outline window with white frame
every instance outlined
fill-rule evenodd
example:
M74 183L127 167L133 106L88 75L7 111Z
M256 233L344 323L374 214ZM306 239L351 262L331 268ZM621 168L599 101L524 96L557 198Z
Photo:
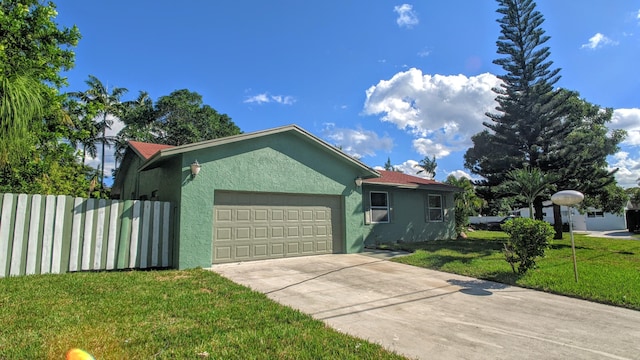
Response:
M430 222L443 222L443 204L441 195L435 195L429 194L427 201L427 220Z
M382 192L370 191L370 214L372 223L389 223L389 200L387 192Z

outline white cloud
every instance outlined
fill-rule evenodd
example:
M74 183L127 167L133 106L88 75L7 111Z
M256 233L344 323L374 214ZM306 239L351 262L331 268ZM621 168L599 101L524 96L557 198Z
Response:
M631 158L629 153L624 151L620 151L613 156L613 161L609 160L609 169L612 170L618 168L619 170L615 175L618 185L624 188L629 188L638 186L637 182L640 177L640 155L636 152L636 158Z
M387 136L380 137L373 131L358 129L336 128L334 124L327 123L324 130L325 136L331 143L341 147L343 151L352 156L359 158L370 156L374 156L378 150L390 151L393 147L393 140Z
M430 139L423 138L413 139L413 148L420 154L426 156L435 156L436 158L440 158L448 156L451 152L448 148L441 144L437 143Z
M468 173L462 170L456 170L454 171L449 173L448 176L449 176L453 175L456 179L464 178L463 177L471 180L472 179L473 179L471 175Z
M581 48L596 49L603 46L608 45L616 45L619 43L616 41L614 41L604 35L600 33L596 33L594 36L589 39L588 43L582 45Z
M402 4L394 7L394 12L398 13L398 17L396 20L398 26L410 28L419 23L419 20L416 13L413 10L412 5L408 4Z
M608 128L617 129L623 129L627 131L627 137L622 144L632 146L640 146L640 108L622 108L620 109L615 109L613 113L611 122Z
M421 169L416 166L420 163L419 162L414 160L409 159L401 164L395 165L393 165L394 168L403 173L423 178L428 178L427 173L426 175L424 171L419 174L416 173ZM437 174L437 170L436 168L436 172Z
M296 102L295 98L291 96L275 95L271 95L267 93L262 93L252 96L251 96L244 100L244 103L255 103L260 105L262 104L269 103L273 102L285 105L291 105Z
M437 150L442 154L467 148L472 145L470 137L483 130L482 121L490 121L484 113L495 111L496 104L495 99L496 95L491 89L500 85L500 81L495 75L488 73L470 77L462 75L434 75L424 74L418 69L412 68L406 71L397 73L389 80L382 80L367 90L363 113L367 115L382 115L381 120L395 124L400 129L406 130L416 136L418 141L414 141L414 147L419 151L428 151ZM435 148L432 144L439 144L441 148Z

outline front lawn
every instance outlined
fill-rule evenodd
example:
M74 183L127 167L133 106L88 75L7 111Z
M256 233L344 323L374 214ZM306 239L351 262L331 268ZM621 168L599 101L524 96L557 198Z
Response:
M6 278L0 279L0 359L62 359L69 348L80 347L100 359L376 359L399 359L403 357L387 352L381 347L336 331L300 312L273 302L264 295L234 283L212 272L203 270L175 271L77 273L58 275L40 275Z
M476 231L469 234L468 239L445 241L433 241L409 244L400 244L403 249L416 252L408 256L397 258L392 261L509 284L551 292L640 310L640 241L590 237L578 234L574 235L578 268L579 282L575 283L569 233L565 233L563 240L553 240L550 248L546 250L546 257L537 260L538 267L519 277L513 273L502 252L503 242L508 238L504 232Z

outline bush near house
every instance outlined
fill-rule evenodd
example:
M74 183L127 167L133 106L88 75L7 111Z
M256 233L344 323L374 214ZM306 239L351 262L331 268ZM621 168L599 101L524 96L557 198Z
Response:
M527 218L515 218L506 221L501 227L510 237L504 244L504 252L506 260L510 265L515 274L517 266L517 273L522 274L526 273L530 268L536 268L536 257L544 257L545 251L549 246L549 242L553 237L554 231L552 226L544 221Z

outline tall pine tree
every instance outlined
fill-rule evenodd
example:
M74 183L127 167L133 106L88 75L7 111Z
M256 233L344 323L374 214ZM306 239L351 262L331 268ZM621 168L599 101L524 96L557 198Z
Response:
M491 121L483 123L488 129L472 137L474 146L465 153L465 166L474 173L487 179L480 184L492 187L504 182L507 171L526 167L539 168L544 172L555 171L561 163L562 150L562 141L572 130L574 126L568 116L570 109L566 102L570 95L565 91L554 90L554 86L560 78L560 69L552 69L553 62L547 59L550 55L549 47L543 45L549 40L541 26L544 21L542 14L535 9L536 5L532 0L498 0L499 8L497 12L503 16L498 20L501 30L497 43L497 53L504 56L493 61L507 72L497 77L502 80L502 84L493 90L497 95L497 112L486 114ZM542 199L538 198L534 203L536 210L536 217L541 219Z
M478 190L488 202L495 197L495 186L503 183L509 171L528 167L540 169L544 173L552 176L558 189L575 189L597 198L607 208L616 209L617 205L610 195L615 192L615 171L608 171L606 157L615 153L626 134L621 130L609 131L606 125L611 119L611 109L604 110L581 99L577 93L562 89L554 89L554 85L558 82L560 69L552 69L549 48L543 45L550 39L540 27L544 21L533 0L498 0L499 6L501 34L497 42L498 54L505 56L494 61L505 70L506 74L498 76L504 82L496 89L497 113L486 113L492 122L485 122L486 129L472 138L474 146L465 153L465 166L473 172L486 178L478 185L486 185ZM537 219L542 219L542 195L533 200ZM561 219L559 209L555 209L556 238L561 237Z

